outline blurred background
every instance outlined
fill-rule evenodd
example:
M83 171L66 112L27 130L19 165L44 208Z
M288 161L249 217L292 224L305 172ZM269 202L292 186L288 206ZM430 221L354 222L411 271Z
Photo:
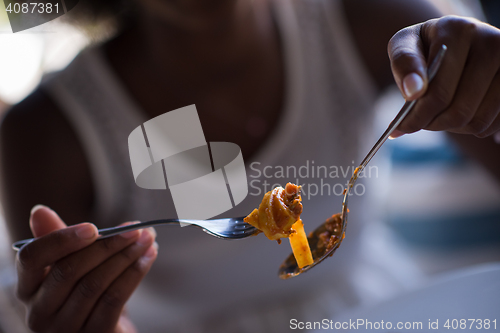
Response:
M383 209L383 213L365 231L367 253L373 246L390 248L394 254L403 253L414 260L398 273L412 275L409 280L414 281L429 278L437 274L482 263L498 261L500 254L500 186L480 167L460 154L442 133L420 132L388 142L372 164L379 166L379 178L371 179L367 186L368 192ZM44 73L60 69L70 62L79 51L93 40L84 32L64 23L59 19L23 32L12 34L4 7L4 3L0 1L0 115L11 105L20 101L36 87ZM15 282L15 274L12 268L13 255L3 221L0 215L0 331L19 332L14 314L11 287ZM433 0L444 12L477 17L498 26L500 25L500 1L496 0ZM394 89L387 92L376 106L379 116L377 133L381 133L404 102L398 91ZM371 296L367 293L367 302Z

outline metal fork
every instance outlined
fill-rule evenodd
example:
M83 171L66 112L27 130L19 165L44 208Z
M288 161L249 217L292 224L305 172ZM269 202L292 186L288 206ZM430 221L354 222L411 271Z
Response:
M100 239L109 237L129 231L150 227L164 225L180 225L184 224L201 228L205 232L215 237L223 239L242 239L257 234L259 230L243 221L243 217L236 218L227 218L207 220L177 219L165 219L148 221L122 226L99 229ZM14 250L18 251L23 246L35 240L35 238L16 241L12 246Z

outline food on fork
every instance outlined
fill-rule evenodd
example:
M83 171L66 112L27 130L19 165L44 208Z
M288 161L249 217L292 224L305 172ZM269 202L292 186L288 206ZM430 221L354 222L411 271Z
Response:
M300 193L301 187L288 182L285 188L277 187L266 193L258 209L254 209L243 221L250 224L263 232L271 240L277 240L279 244L282 238L289 238L291 246L299 267L303 267L313 263L311 252L300 216L302 212L302 206Z
M285 188L277 187L265 194L260 204L258 209L254 209L243 221L250 224L263 232L271 240L277 240L288 237L293 232L292 225L299 219L302 209L300 191L301 187L290 183L288 183Z
M312 254L302 220L300 218L297 222L292 225L292 229L296 232L290 234L289 238L292 251L297 262L298 267L301 268L311 264L314 262Z

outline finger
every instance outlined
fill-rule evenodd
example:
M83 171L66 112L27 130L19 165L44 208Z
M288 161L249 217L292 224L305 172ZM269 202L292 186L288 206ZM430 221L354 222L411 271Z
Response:
M497 116L493 123L488 127L489 128L480 134L476 136L482 138L483 138L496 134L497 136L499 132L500 134L500 116ZM498 142L495 136L494 139L497 143L500 143L499 140Z
M113 333L137 333L137 330L132 322L129 318L129 317L125 315L122 313L120 316L117 327Z
M487 93L480 106L476 116L468 125L467 129L470 133L482 138L493 134L500 130L497 127L500 120L500 69L496 74L491 84Z
M395 81L406 100L412 100L420 97L425 92L427 85L426 60L424 47L420 35L421 25L419 24L398 31L390 40L388 46L388 53L391 63L391 67Z
M26 245L19 251L16 257L16 263L18 275L18 282L17 295L22 300L27 300L38 288L45 277L47 266L51 265L62 258L89 245L97 239L98 235L97 227L90 223L84 223L77 225L68 227L63 229L57 230L41 237Z
M62 328L69 329L69 331L79 331L89 317L100 298L114 281L118 279L123 272L146 253L153 243L155 236L151 230L144 230L137 241L121 251L117 253L82 278L75 287L59 312L55 321ZM96 329L95 331L103 332L102 328ZM116 320L112 323L116 323Z
M495 121L500 115L500 71L498 71L491 83L489 88L478 109L472 120L465 127L448 131L461 134L472 134L480 138L488 136L493 134L494 126L492 126Z
M30 215L30 219L29 223L34 237L40 237L54 231L62 229L67 227L66 225L52 209L43 205L35 205L32 209ZM39 272L38 278L41 281L48 271L49 267L45 267L43 272ZM18 288L18 296L21 296ZM26 249L23 251L27 251Z
M429 51L429 61L435 58L443 44L447 46L448 50L440 68L433 81L429 84L426 94L421 97L413 110L403 121L397 129L405 133L412 133L426 127L443 111L449 107L452 102L468 57L469 50L473 32L470 23L456 17L448 17L438 20L431 20L423 24L421 30L421 37L424 45L428 45ZM456 38L457 33L462 38Z
M149 270L157 255L157 248L153 244L142 257L137 260L122 273L119 278L115 280L103 294L93 310L88 322L87 321L84 332L95 332L97 331L112 332L126 302L132 294Z
M491 51L488 44L484 43L484 39L488 32L478 27L475 33L483 37L480 43L473 43L468 54L465 67L461 76L451 104L433 120L425 129L437 131L455 129L465 129L466 133L477 134L485 130L491 123L496 113L496 106L493 110L494 114L492 114L491 103L498 103L498 98L491 95L499 95L500 89L498 79L496 74L500 65L500 54Z
M136 230L101 240L99 240L89 246L58 261L52 266L48 274L33 297L32 298L32 305L30 309L28 318L32 326L37 328L36 331L43 331L45 323L51 322L47 319L55 315L75 286L81 278L117 253L136 241L139 237L140 231Z
M30 227L35 238L36 237L40 237L45 235L51 232L68 227L60 218L55 211L43 205L37 205L32 208L31 212L30 221Z

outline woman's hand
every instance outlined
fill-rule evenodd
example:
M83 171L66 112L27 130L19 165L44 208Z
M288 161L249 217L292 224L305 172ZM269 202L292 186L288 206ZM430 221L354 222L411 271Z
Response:
M123 314L123 308L126 302L150 268L157 254L154 230L134 231L97 241L97 229L93 224L87 223L67 227L55 212L46 207L36 206L32 212L30 223L34 236L38 238L21 249L16 258L18 277L17 296L27 307L27 325L36 332L67 333L78 332L123 333L136 332L134 326Z
M500 30L492 26L473 19L454 16L446 16L439 19L435 19L403 29L396 33L389 42L388 51L394 76L397 84L406 99L413 100L422 97L415 107L392 135L396 137L423 129L435 131L445 130L450 132L474 135L481 138L487 137L500 132ZM435 78L428 86L427 69L426 64L433 60L442 44L446 45L448 49L442 64Z

